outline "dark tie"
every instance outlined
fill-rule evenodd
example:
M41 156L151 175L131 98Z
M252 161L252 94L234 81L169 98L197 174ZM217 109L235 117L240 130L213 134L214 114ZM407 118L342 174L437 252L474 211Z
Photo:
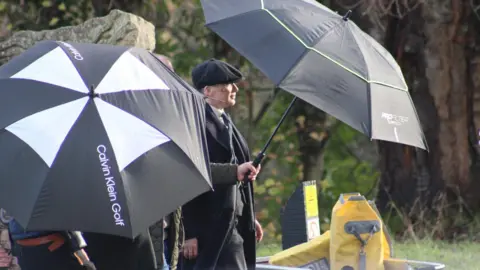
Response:
M235 153L235 149L233 143L233 130L232 123L230 120L230 119L226 113L223 113L221 116L228 131L229 143L229 145L232 155L230 162L237 165L238 161Z

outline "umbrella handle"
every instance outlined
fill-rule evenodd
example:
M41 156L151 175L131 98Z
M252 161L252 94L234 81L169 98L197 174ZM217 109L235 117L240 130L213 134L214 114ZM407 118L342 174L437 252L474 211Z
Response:
M81 249L74 252L74 255L77 259L80 264L81 265L85 268L89 270L96 270L96 268L94 264L90 260L87 254L84 249Z
M84 249L87 245L87 244L80 231L67 231L66 234L69 243L71 248L72 248L74 256L76 257L80 265L89 270L96 270L96 268L94 264L90 260L88 255Z
M87 261L83 266L88 270L97 270L95 266L91 261Z

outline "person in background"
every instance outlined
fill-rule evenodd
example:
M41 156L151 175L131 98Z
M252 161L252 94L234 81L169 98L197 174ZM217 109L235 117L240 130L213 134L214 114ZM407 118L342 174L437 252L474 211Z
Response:
M261 240L263 236L262 228L257 220L251 220L250 206L246 199L248 190L243 183L233 185L214 185L214 191L202 194L182 207L184 221L186 242L183 249L184 269L255 269L256 251L256 242ZM250 160L250 151L245 140L232 122L225 110L235 105L238 88L235 83L241 80L243 76L240 71L225 62L214 59L210 59L196 66L192 71L192 80L195 87L205 95L207 104L206 109L206 121L208 150L210 161L216 163L241 164ZM254 221L256 230L251 230L248 225Z
M151 237L152 243L157 261L157 265L158 269L167 270L176 270L177 268L178 258L180 249L183 243L183 227L181 217L181 206L174 211L150 227L149 232ZM173 72L174 72L173 64L167 56L158 54L152 54L158 59Z

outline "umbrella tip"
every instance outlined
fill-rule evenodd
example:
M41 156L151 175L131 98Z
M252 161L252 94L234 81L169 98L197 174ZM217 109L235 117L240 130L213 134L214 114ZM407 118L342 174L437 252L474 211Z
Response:
M350 16L351 16L352 12L352 10L348 10L346 14L344 15L342 19L345 21L348 21Z
M96 93L94 93L94 88L95 88L93 84L92 84L89 89L89 94L87 95L91 98L97 97L100 96Z

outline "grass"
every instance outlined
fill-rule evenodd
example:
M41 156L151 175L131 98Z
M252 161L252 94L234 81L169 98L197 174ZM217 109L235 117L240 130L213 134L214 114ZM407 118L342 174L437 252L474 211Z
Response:
M257 250L257 254L256 252L257 257L262 257L269 256L278 252L282 250L280 244L271 243L265 244L262 243L258 245Z
M480 257L480 243L470 242L465 242L453 243L425 240L416 242L412 241L403 242L403 243L398 242L394 244L394 257L398 258L422 261L437 262L445 264L447 269L457 269L480 270L480 265L479 261ZM257 257L267 256L271 255L281 250L281 246L278 244L267 243L259 246L257 253Z
M480 243L470 242L449 243L445 242L424 240L416 243L412 241L401 243L396 243L394 246L395 257L422 261L439 262L445 264L447 269L457 269L480 270L480 265L478 259L480 256Z

